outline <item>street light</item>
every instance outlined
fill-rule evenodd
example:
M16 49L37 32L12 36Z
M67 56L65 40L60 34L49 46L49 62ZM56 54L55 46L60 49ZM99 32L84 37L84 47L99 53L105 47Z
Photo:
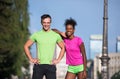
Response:
M108 68L109 61L110 59L108 55L108 0L104 0L104 11L103 24L103 37L102 50L102 56L100 57L102 64L101 62L102 68L101 67L102 71L101 69L102 79L109 79L109 75Z

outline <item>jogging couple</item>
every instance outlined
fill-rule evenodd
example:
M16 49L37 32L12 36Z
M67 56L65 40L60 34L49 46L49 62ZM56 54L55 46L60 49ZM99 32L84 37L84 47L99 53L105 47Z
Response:
M74 35L75 29L75 27L77 24L75 20L71 18L65 20L65 23L64 23L66 31L64 32L62 32L56 29L52 29L50 28L52 20L51 16L49 14L45 14L41 16L41 21L42 29L40 31L36 32L30 36L30 37L27 41L24 46L25 53L30 61L33 63L34 63L33 72L33 74L32 79L43 79L43 75L44 77L45 75L46 79L56 79L56 64L58 64L61 60L63 58L65 51L66 53L66 64L68 64L68 69L66 74L65 79L75 79L77 76L77 79L86 79L87 75L86 70L87 66L87 60L86 55L85 48L83 40L79 37ZM37 46L37 58L33 58L30 52L30 48L34 42ZM58 58L54 58L55 52L54 52L56 44L61 48Z

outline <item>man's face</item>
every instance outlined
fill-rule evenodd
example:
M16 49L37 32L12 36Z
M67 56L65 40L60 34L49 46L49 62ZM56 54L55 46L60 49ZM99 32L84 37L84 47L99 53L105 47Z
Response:
M42 25L44 30L47 31L50 29L51 19L50 18L46 18L42 20Z
M74 29L72 25L67 25L66 28L66 35L69 37L74 34Z

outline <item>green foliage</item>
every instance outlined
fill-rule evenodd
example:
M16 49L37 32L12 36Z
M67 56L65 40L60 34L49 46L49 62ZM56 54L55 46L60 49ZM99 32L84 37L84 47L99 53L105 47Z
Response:
M98 79L102 79L102 75L98 70L97 73Z
M21 74L21 67L24 66L26 68L28 68L29 63L28 63L24 53L23 46L25 42L28 37L29 33L28 26L29 26L29 22L28 5L28 0L0 0L0 75L1 79L5 79L3 78L8 77L12 74L20 76Z
M120 79L120 71L116 73L110 78L113 79Z

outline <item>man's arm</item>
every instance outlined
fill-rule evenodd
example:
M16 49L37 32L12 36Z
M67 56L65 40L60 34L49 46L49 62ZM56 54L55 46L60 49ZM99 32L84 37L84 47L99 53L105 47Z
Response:
M32 45L34 42L33 41L29 39L26 43L25 42L24 49L25 53L30 61L35 64L36 64L40 63L38 61L38 59L36 59L32 58L31 54L30 53L30 49L29 49Z
M53 64L56 64L60 62L63 57L65 52L65 48L64 43L62 40L61 42L57 43L60 48L61 48L58 58L55 60L53 60Z

